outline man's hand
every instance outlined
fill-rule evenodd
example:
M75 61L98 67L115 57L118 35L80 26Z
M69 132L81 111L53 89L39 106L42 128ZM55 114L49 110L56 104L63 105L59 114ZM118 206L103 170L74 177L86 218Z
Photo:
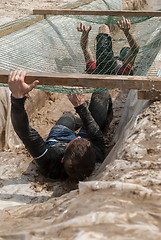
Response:
M81 41L80 39L80 44L82 48L82 49L86 49L88 46L88 35L92 28L91 25L88 27L87 27L81 23L80 24L77 28L78 31L81 32L82 32Z
M131 24L130 20L126 19L124 18L126 17L122 17L122 19L120 23L118 20L117 24L120 29L125 33L129 32L130 28L131 28Z
M11 89L12 95L13 97L18 98L23 98L25 95L26 94L32 90L39 82L40 81L36 80L30 85L26 84L25 81L26 72L25 71L17 70L15 71L11 71L8 77L8 84L10 91Z
M82 34L90 33L88 32L92 29L91 25L88 27L87 27L81 23L80 24L77 28L78 31L84 33Z
M85 94L67 94L68 98L73 105L75 107L76 107L84 103L85 101Z

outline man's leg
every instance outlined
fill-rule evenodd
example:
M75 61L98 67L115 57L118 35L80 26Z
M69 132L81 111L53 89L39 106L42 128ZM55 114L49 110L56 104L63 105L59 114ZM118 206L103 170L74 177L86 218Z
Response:
M67 111L66 110L56 123L56 125L62 125L68 127L70 130L75 131L81 127L82 127L83 123L82 125L82 121L81 118L74 116L75 115L71 112Z
M74 133L76 125L76 123L75 116L70 112L66 112L68 111L64 112L62 116L60 117L56 123L51 129L49 134L46 140L47 141L51 141L52 138L52 143L53 145L53 140L56 139L63 137L64 136L61 136L64 131L67 131L67 129L64 130L64 127L67 127L68 129L68 132L72 132Z
M96 92L92 94L91 101L89 107L89 111L90 109L91 114L97 123L100 127L101 130L104 131L104 128L108 126L109 126L110 122L112 121L113 115L112 102L111 97L108 91L102 91L100 92Z
M65 111L63 114L56 123L55 126L52 127L48 136L46 140L46 143L50 145L52 145L60 141L70 142L72 140L76 137L75 134L76 120L74 115L70 112Z
M116 62L114 58L114 56L112 46L112 39L111 39L109 27L106 25L101 25L99 28L99 32L96 38L96 62L97 72L100 74L112 74L114 67L115 69Z
M56 125L62 125L68 127L70 130L75 131L75 123L76 125L75 117L72 112L67 111L66 110L56 123Z

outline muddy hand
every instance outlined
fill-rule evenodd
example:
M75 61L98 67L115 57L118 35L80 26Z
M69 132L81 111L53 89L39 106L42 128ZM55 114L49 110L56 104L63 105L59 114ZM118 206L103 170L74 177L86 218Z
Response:
M67 94L68 98L73 105L75 107L79 106L85 102L85 94Z

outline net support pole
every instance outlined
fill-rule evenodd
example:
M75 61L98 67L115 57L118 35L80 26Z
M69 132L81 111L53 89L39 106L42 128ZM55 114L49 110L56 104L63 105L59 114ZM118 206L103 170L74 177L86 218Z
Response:
M148 17L160 17L161 15L161 11L148 11L130 10L119 10L121 11L115 10L84 10L66 9L62 9L44 10L34 9L33 12L34 15L45 15L43 14L50 15L91 15L104 16L102 15L111 16L124 16L128 17L131 16Z

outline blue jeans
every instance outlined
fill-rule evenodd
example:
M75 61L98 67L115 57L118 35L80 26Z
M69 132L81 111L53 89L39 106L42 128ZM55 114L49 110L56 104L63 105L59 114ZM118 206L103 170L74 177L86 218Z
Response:
M77 134L73 131L67 127L62 125L58 125L56 124L51 130L48 137L45 142L49 145L54 145L56 143L61 142L68 143L74 139L80 136L82 138L87 138L85 139L90 140L87 135L86 131L84 129L80 129L80 130Z

